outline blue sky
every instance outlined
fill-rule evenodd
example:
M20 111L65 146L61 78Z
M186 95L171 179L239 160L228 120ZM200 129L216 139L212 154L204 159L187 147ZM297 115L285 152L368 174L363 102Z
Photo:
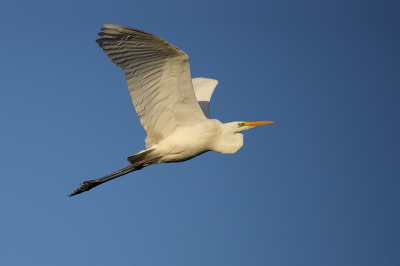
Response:
M1 34L0 66L2 94L0 98L1 146L0 211L1 265L359 265L400 265L399 201L400 187L400 109L400 5L398 1L51 1L34 1L6 1L0 10ZM219 79L219 84L213 96L210 109L212 117L224 122L237 121L276 120L276 124L245 131L245 146L234 156L209 152L184 163L153 166L117 179L78 196L68 197L83 181L103 176L128 165L126 158L143 149L145 133L134 111L122 70L115 66L96 44L97 34L104 23L120 24L156 34L186 52L191 58L192 76Z

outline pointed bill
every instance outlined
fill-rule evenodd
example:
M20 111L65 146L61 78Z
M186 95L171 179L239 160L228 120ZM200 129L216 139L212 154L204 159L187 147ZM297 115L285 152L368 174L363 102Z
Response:
M270 124L272 124L276 122L274 121L258 121L256 122L245 122L243 123L245 126L254 127Z

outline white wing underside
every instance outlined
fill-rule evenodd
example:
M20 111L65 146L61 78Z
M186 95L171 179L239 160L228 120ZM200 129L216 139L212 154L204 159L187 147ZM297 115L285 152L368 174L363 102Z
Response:
M148 135L146 139L150 146L159 142L172 134L178 127L194 125L207 119L199 105L195 96L191 78L189 57L185 53L159 37L149 33L117 25L106 24L99 34L102 38L97 40L99 45L115 64L124 70L133 104L142 124Z

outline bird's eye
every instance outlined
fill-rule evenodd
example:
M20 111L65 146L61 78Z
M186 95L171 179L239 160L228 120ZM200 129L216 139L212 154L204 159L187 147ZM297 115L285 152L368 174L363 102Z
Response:
M238 123L238 127L246 126L245 125L245 123Z

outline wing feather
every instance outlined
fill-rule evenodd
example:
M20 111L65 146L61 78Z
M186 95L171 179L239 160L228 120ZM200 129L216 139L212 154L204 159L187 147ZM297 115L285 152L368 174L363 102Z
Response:
M202 78L203 77L199 78L196 78L192 79L192 81L194 88L195 94L198 102L204 114L207 118L211 119L210 113L209 111L209 107L212 95L215 89L218 84L218 81L214 79Z
M191 79L189 57L182 51L159 37L149 33L126 27L116 25L106 24L99 34L102 38L97 40L99 45L115 64L124 70L133 104L143 126L147 132L146 143L156 144L173 133L178 127L196 124L206 119L196 99Z

